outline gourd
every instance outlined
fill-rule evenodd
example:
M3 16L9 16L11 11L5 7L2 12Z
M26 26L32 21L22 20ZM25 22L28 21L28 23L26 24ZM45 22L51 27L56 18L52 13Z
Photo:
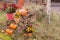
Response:
M14 30L17 28L17 25L13 23L10 25L10 27L13 31Z
M5 32L8 34L11 35L13 34L13 30L8 29L7 28Z

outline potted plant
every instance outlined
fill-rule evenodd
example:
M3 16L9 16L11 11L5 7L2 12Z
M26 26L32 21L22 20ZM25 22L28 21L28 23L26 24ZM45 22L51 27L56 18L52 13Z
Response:
M6 12L7 10L7 20L13 20L13 14L15 11L15 9L11 7L7 7Z
M32 37L32 32L33 34L34 30L32 26L29 26L24 30L25 32L24 36L28 37Z
M19 14L15 14L14 19L15 23L18 23L20 19L20 15Z

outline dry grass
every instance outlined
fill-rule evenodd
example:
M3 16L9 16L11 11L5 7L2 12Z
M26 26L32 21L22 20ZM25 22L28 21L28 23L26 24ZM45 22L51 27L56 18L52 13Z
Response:
M33 34L37 36L38 40L60 40L60 15L58 14L53 14L52 12L51 17L51 23L48 25L46 21L47 20L44 20L41 22L36 21L33 26L35 27L36 31L36 32L37 33ZM2 15L4 14L0 14L0 18L1 16L0 21L1 22L5 21L5 20L6 16L5 18L6 14Z
M42 22L38 21L35 21L33 25L34 28L36 29L34 35L36 35L37 39L40 40L60 40L60 15L58 14L56 14L52 13L51 16L51 22L48 26L46 19L46 18L41 21ZM0 13L0 22L5 22L6 20L6 14L2 13L4 14ZM23 40L23 37L21 35L19 39L22 38ZM26 7L29 8L31 7ZM32 10L31 8L30 10Z

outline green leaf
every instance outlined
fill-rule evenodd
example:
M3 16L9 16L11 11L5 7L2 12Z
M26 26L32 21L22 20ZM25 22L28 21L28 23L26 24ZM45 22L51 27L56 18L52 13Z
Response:
M11 39L13 38L9 36L2 33L0 33L0 38L2 38L4 40L13 40L15 39Z

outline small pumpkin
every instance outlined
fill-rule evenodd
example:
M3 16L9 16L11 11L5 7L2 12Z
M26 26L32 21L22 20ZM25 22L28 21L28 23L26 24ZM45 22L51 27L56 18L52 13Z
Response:
M5 32L10 35L14 34L13 33L13 30L7 29L6 28Z
M20 13L22 16L26 16L27 14L27 10L22 9L21 11L20 9Z
M26 16L28 14L25 12L21 12L22 17L23 16Z
M15 30L17 26L16 24L12 23L10 26L11 29Z

